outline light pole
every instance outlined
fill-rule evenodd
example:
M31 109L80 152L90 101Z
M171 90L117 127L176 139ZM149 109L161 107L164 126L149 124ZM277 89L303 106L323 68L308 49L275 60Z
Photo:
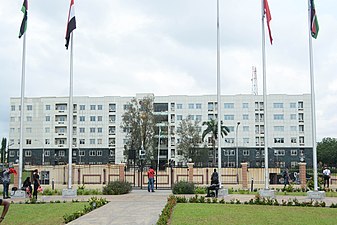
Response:
M40 142L42 145L42 165L46 164L45 163L45 157L44 144L41 140L35 139L35 141Z
M239 184L238 169L238 128L240 124L240 121L237 122L236 131L236 170L237 184Z

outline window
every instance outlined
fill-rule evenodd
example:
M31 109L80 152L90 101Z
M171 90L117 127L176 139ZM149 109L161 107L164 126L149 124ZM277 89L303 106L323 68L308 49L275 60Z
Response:
M45 105L45 110L49 111L51 108L51 106L49 105Z
M100 150L97 151L97 156L102 156L102 151Z
M96 129L92 127L90 129L90 133L95 133L96 131Z
M182 109L182 104L177 104L177 109Z
M32 133L32 129L33 128L29 127L27 128L26 129L27 134L28 133Z
M231 150L233 149L229 150L224 150L224 155L227 156L234 156L235 154L235 150Z
M194 109L194 104L193 103L189 103L188 106L189 109Z
M90 105L90 110L96 110L96 105Z
M283 108L283 103L273 103L273 108Z
M247 114L243 114L242 116L243 120L249 120L249 115Z
M277 156L284 156L285 154L285 150L275 149L274 151L274 155Z
M299 142L300 144L304 144L304 137L299 137Z
M298 103L298 109L303 109L303 103L304 102L300 101Z
M250 151L248 149L244 149L246 150L243 150L243 156L249 156L250 155Z
M79 130L80 133L85 133L85 128L84 127L80 127Z
M249 144L249 138L243 138L243 143L245 144Z
M201 109L202 108L202 104L200 103L196 103L196 109Z
M292 149L291 152L291 156L297 156L298 154L298 153L297 149Z
M225 109L234 108L234 103L224 103L224 107Z
M196 115L196 119L195 117L196 121L202 121L202 115Z
M225 143L234 143L234 138L226 138L224 139Z
M90 145L94 145L95 143L95 139L90 139L89 141Z
M224 120L234 120L234 115L224 115Z
M32 105L27 105L27 111L32 111Z
M112 112L116 112L116 104L112 103L113 104L109 104L109 111Z
M274 131L277 132L284 132L284 126L274 126Z
M182 115L178 115L176 116L177 120L182 120L183 116L182 118Z
M81 111L85 110L85 105L80 105L80 109Z
M50 133L50 128L49 127L45 127L45 133Z
M110 154L108 154L112 157L116 156L115 155L115 150L114 149L110 149Z
M293 168L297 167L298 163L297 161L291 161L291 168Z
M49 150L45 150L44 152L44 156L49 157L50 157L50 151Z
M304 132L304 125L299 125L299 132Z
M290 126L290 130L293 131L297 131L297 126Z
M30 139L26 139L26 145L31 145L32 144L32 140Z
M249 106L249 104L247 103L242 103L242 108L248 108Z
M59 150L59 155L60 157L64 157L65 155L65 151L61 150L60 152Z
M46 116L45 119L45 121L49 122L50 120L50 116Z
M297 104L293 102L291 103L290 104L290 108L296 108Z
M85 120L85 116L80 116L79 119L80 117L80 122L84 122Z
M96 156L96 151L92 150L89 151L89 156Z
M227 126L227 128L228 128L230 132L234 132L234 126Z
M274 120L284 120L284 115L282 114L274 114Z
M96 121L96 117L94 116L90 116L90 121L92 122Z
M9 154L10 157L14 157L15 155L15 151L10 151Z
M10 122L15 122L15 117L10 117Z
M11 111L15 111L15 105L11 105Z
M296 114L290 114L290 120L296 120L297 116Z
M249 126L243 126L243 132L249 132Z
M50 143L50 139L45 139L45 145L49 145Z
M97 133L102 133L103 129L104 128L101 127L97 128Z
M213 111L214 110L214 106L213 102L209 102L208 105L208 111Z
M298 116L298 118L299 122L303 122L304 120L304 114L303 113L299 113Z
M274 143L284 143L284 138L274 138Z
M79 156L85 156L85 151L83 150L79 150Z
M31 157L32 155L32 154L31 150L26 150L25 153L25 157Z
M84 145L85 143L85 139L80 139L79 142L80 144Z
M27 121L28 122L32 122L32 116L28 116L26 117Z
M97 116L97 121L102 121L102 116Z
M97 143L98 145L102 145L103 144L103 140L101 139L97 139Z
M101 105L97 105L97 109L100 110L104 109L103 108L103 106Z
M295 137L291 137L291 143L297 143L297 138Z

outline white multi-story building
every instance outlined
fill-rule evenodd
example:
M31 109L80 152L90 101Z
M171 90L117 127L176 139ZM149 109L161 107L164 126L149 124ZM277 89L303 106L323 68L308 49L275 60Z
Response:
M222 139L221 143L223 151L222 162L224 166L235 167L235 148L239 149L239 161L247 161L251 167L264 167L264 146L266 142L264 131L268 129L267 144L269 148L269 156L270 166L285 167L283 166L295 167L300 160L305 160L312 165L312 126L311 103L309 94L293 95L276 94L267 96L267 108L263 103L263 96L257 95L227 95L221 97L221 119L230 130L229 134ZM73 162L80 164L94 164L119 163L125 160L123 153L125 144L127 140L121 127L122 117L128 104L133 97L126 97L113 96L109 97L74 97L73 104ZM68 122L68 97L39 97L25 99L24 109L23 144L25 164L60 164L67 163L69 139L67 134ZM188 117L193 120L203 122L217 117L217 100L216 95L189 96L185 95L172 95L168 96L154 96L154 115L162 115L167 118L166 125L170 131L175 131L179 125L180 121ZM10 107L9 160L13 162L18 159L20 130L20 98L10 98ZM167 140L160 152L162 160L174 159L177 163L180 159L179 151L176 147L179 139L175 132L167 132ZM142 98L148 94L137 94L136 98ZM263 127L266 118L268 127ZM264 117L266 108L268 118Z

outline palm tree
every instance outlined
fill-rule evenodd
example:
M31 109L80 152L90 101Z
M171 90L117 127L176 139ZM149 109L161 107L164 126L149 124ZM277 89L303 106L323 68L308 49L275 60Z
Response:
M211 135L212 139L213 157L213 165L215 165L216 153L216 142L218 138L218 123L216 120L212 119L211 120L203 122L202 126L203 125L205 125L207 126L205 130L203 131L202 135L202 139L204 142L204 138L209 134ZM223 122L221 120L221 137L226 136L230 133L230 131L228 127L223 125L222 126Z

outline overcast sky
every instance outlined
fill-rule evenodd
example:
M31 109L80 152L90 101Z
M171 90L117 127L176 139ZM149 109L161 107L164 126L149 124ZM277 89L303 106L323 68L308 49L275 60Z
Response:
M74 96L133 96L137 93L153 93L157 95L189 95L216 94L216 0L102 0L98 1L86 0L75 0L75 11L77 28L74 32ZM54 96L69 96L69 52L64 48L66 24L70 0L29 0L28 16L25 97ZM271 26L274 42L272 46L266 39L267 72L267 94L310 94L308 31L308 0L268 0L272 16ZM261 22L261 0L220 0L221 70L221 91L222 95L247 94L251 93L252 87L251 79L253 66L257 66L258 90L262 95ZM315 0L320 29L317 40L313 40L317 125L317 141L325 137L337 137L337 0ZM22 0L0 0L0 71L1 75L0 102L0 137L9 137L9 97L20 97L22 52L22 39L18 39L19 29L23 15L21 11Z

